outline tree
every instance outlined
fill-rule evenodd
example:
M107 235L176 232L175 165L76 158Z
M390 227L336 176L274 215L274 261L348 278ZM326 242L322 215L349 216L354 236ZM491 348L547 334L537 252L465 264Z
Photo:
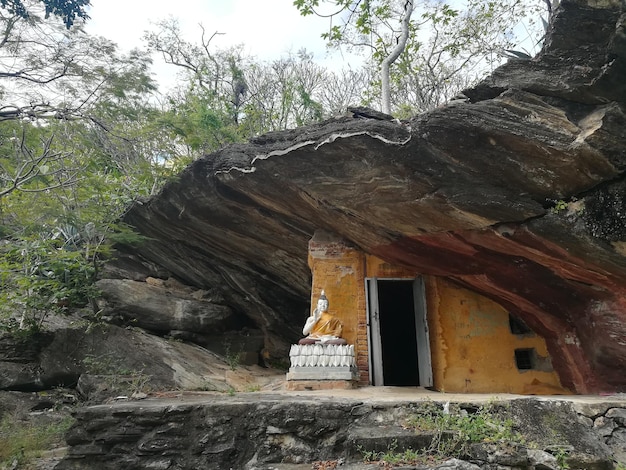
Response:
M448 83L456 81L456 75L476 72L480 67L484 72L496 62L496 58L501 61L505 51L514 45L513 30L526 15L536 11L540 4L539 0L504 0L500 2L486 2L482 0L466 0L464 10L453 8L444 2L432 0L303 0L294 0L294 4L303 16L315 14L330 19L330 30L321 35L332 48L348 47L353 50L364 50L369 52L372 63L380 73L379 87L383 112L389 113L403 104L397 100L394 107L394 79L397 86L401 80L394 76L394 67L400 75L413 70L420 78L412 81L431 89L427 101L432 103L441 99L438 95L445 87L436 86L436 82ZM329 8L329 12L320 10L320 4Z
M0 7L9 13L23 19L28 19L31 15L31 6L40 3L45 6L45 18L48 19L51 15L60 17L68 30L73 25L77 17L84 20L89 18L86 12L86 7L90 5L90 0L39 0L35 1L11 0L0 0ZM30 7L26 6L30 3Z
M404 6L404 10L401 15L400 22L400 32L396 44L389 53L385 55L381 62L381 84L382 106L382 111L387 114L391 114L390 93L391 95L390 84L390 67L400 56L405 50L410 34L410 24L411 18L414 8L414 0L406 0Z
M0 84L3 104L0 108L0 329L25 328L38 330L49 313L60 313L89 304L97 293L94 284L102 257L107 255L116 240L132 241L139 239L118 219L137 198L153 194L171 174L171 169L162 164L171 149L162 144L163 129L158 127L161 114L151 103L155 88L149 76L150 59L146 52L134 51L127 55L118 55L114 43L89 36L78 26L69 30L54 17L44 22L32 9L27 18L0 10L0 23L4 29L0 45Z
M344 113L349 106L360 105L371 106L369 93L370 85L374 80L371 68L365 67L354 69L349 68L326 73L324 86L319 89L315 96L321 105L324 112L324 117L336 116Z
M196 43L183 40L178 20L171 18L156 23L157 29L146 34L145 38L150 48L160 53L165 61L178 69L181 86L168 95L169 107L166 118L173 136L184 141L195 155L207 154L228 143L249 138L260 133L303 125L322 118L325 113L316 96L323 88L326 71L315 63L306 51L267 63L258 62L243 55L241 46L225 49L214 47L213 41L220 36L219 32L208 34L205 28L200 24L200 42Z
M331 46L337 47L344 43L354 47L368 46L375 49L379 59L382 97L382 111L390 114L390 67L395 62L405 49L411 30L411 19L414 9L414 0L403 0L400 9L393 0L381 0L377 2L371 2L367 0L330 0L326 2L331 5L333 11L329 13L321 13L315 10L319 5L319 0L295 0L294 4L303 16L314 14L331 18L331 26L329 31L321 36L328 41ZM334 17L346 18L342 25L332 25ZM391 47L389 50L383 50L382 44L387 41ZM382 32L386 28L388 32Z
M117 55L117 46L105 38L88 36L80 26L68 30L57 20L44 21L32 8L27 20L16 14L8 15L0 10L0 93L3 97L3 103L0 107L0 121L19 119L69 119L82 116L91 103L97 101L110 78L123 73L130 68L142 69L142 76L146 76L146 65L150 65L150 57L145 53L134 51L127 57Z
M0 44L0 94L2 101L0 108L0 123L3 127L0 136L11 141L11 150L0 155L0 198L13 190L43 191L74 183L79 167L69 167L72 160L54 150L52 145L56 138L50 134L41 140L25 138L25 133L33 135L35 127L32 123L57 129L51 123L84 119L104 129L108 126L102 119L104 109L113 107L122 100L127 100L156 90L148 74L150 59L146 52L133 51L126 56L117 55L115 44L102 38L89 37L78 25L69 31L56 17L45 21L36 14L37 6L32 6L27 18L0 10L0 26L2 33ZM93 112L97 108L101 109L99 113Z
M239 133L239 122L247 97L247 85L243 71L247 66L247 58L242 56L241 47L225 49L214 48L212 43L222 33L216 32L209 34L203 26L199 25L201 33L200 44L183 40L178 20L170 18L156 23L156 30L148 32L143 36L150 50L161 54L164 61L177 69L181 85L169 93L167 99L168 109L164 117L172 136L182 141L197 156L213 151L228 143L241 140Z
M53 136L41 139L39 148L34 148L26 144L26 131L22 128L20 134L15 133L8 139L13 143L12 147L13 153L5 156L0 155L0 199L14 191L36 192L52 190L67 185L74 184L77 179L78 169L74 167L67 168L67 155L53 149Z
M42 170L16 190L5 191L0 200L0 329L39 329L50 313L65 313L73 309L90 305L98 293L94 285L102 259L109 254L113 243L119 240L126 243L141 240L130 229L119 222L119 218L139 197L152 195L171 174L170 168L146 160L152 156L145 138L129 125L128 117L137 113L133 110L124 108L120 102L117 107L107 107L92 110L93 120L82 119L53 121L42 127L27 121L8 121L0 124L0 162L13 155L16 139L3 138L17 128L21 131L24 140L18 144L27 149L34 148L36 142L45 143L45 150L58 157L45 162L51 169ZM73 169L72 179L65 177L61 184L54 185L55 181L62 178L67 168ZM97 313L97 306L93 303L91 313ZM110 94L106 101L119 99Z
M245 119L241 124L247 129L246 133L250 136L263 132L288 129L321 120L327 113L319 101L319 97L323 90L329 76L328 72L314 62L311 55L305 51L300 51L296 56L292 55L266 63L253 64L245 72L246 79L249 89L249 97L244 112Z

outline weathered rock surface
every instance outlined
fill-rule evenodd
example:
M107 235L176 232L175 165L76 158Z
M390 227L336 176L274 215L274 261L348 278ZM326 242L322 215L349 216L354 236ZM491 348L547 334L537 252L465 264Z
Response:
M240 358L233 358L237 364L227 364L223 358L197 345L164 339L147 333L137 328L122 328L112 325L101 325L89 330L77 326L61 328L41 336L27 337L18 340L8 335L0 336L0 351L23 351L19 355L7 353L0 357L0 390L37 391L63 386L78 387L83 399L101 402L119 395L131 395L134 391L149 392L160 390L209 390L226 391L232 389L244 389L247 383L251 386L260 385L251 378L256 375L262 382L264 371L241 367L234 371L232 366L240 366ZM238 354L240 350L233 350L233 354Z
M164 285L157 285L122 279L102 279L96 284L104 292L108 307L125 321L130 322L139 327L155 332L168 333L173 330L182 330L200 334L209 332L213 333L237 326L241 327L242 322L235 319L233 312L228 306L219 304L219 299L201 298L202 291L190 292L180 289L171 289Z
M79 469L144 469L148 468L179 469L186 468L267 470L280 467L272 464L310 464L316 461L343 461L349 464L346 468L366 468L355 463L363 461L364 451L382 452L427 449L436 433L417 433L406 428L407 418L432 410L433 402L421 401L397 403L353 400L327 397L286 396L256 393L232 396L192 397L177 401L155 400L83 408L76 411L77 424L68 434L69 454L56 470ZM473 446L470 454L437 467L443 469L485 469L529 468L558 469L556 449L564 450L564 463L571 469L609 470L613 464L613 453L600 436L594 434L593 428L580 420L571 403L522 399L502 408L532 446L528 447L519 442L506 445L486 444ZM463 405L471 412L476 409L474 404ZM415 465L401 468L416 469Z
M361 112L300 129L261 136L244 145L233 145L193 163L157 196L130 209L125 220L151 239L138 247L120 247L119 259L109 266L110 277L141 280L173 277L194 288L220 293L210 324L244 318L264 334L267 353L285 357L288 345L297 339L309 305L310 274L307 264L307 243L317 229L333 232L386 261L447 278L499 302L546 339L554 365L564 385L579 393L626 390L626 101L626 7L622 1L561 0L542 54L530 61L512 61L466 94L471 102L452 104L402 123ZM233 310L229 313L217 307L225 305Z

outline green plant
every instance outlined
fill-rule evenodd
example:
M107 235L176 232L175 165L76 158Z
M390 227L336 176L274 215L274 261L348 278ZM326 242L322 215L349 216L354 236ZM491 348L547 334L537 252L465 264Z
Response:
M204 391L215 391L216 389L214 385L210 381L204 380L196 386L191 388L191 390Z
M379 461L387 464L394 465L416 464L424 462L424 457L421 453L410 448L400 452L396 451L394 446L394 449L390 449L386 452L379 454Z
M360 444L359 446L358 444L357 449L361 454L364 462L373 462L378 461L378 457L379 453L378 452L365 450L363 448Z
M150 391L150 386L149 384L152 377L149 375L142 372L144 371L140 371L130 375L130 379L127 383L127 388L131 395L140 392L145 392Z
M94 286L95 267L91 261L84 258L83 253L66 249L58 239L47 239L39 235L17 239L2 246L0 262L0 318L5 317L4 329L22 329L39 330L48 313L65 313L72 306L84 306L90 299L98 295L98 289ZM17 313L20 321L10 322L10 318Z
M562 211L567 209L568 205L567 201L561 200L557 200L554 205L551 209L552 214L553 213L558 213Z
M228 354L226 357L227 362L231 370L236 370L240 365L240 354L238 353L231 353L233 354Z
M541 418L542 424L545 431L545 435L543 439L545 450L554 454L562 451L567 448L568 442L564 435L565 427L562 415L554 411L550 411L543 414Z
M553 455L556 459L558 467L561 470L568 470L570 467L568 462L567 461L569 454L568 450L563 448L557 448Z
M407 426L414 429L418 432L432 432L434 435L430 447L423 452L435 458L454 457L460 457L467 453L471 444L483 442L507 442L524 443L523 438L519 433L515 432L512 420L502 415L499 405L495 402L491 402L473 411L463 410L457 405L447 405L445 409L434 403L428 403L416 414L407 421Z
M236 352L232 351L230 342L226 341L224 344L225 350L225 359L231 370L236 370L241 364L241 358L243 351Z
M247 392L257 392L261 390L261 389L260 385L256 384L252 385L248 385L245 390Z
M5 415L0 422L0 468L24 468L33 458L37 458L44 451L63 443L64 435L74 422L73 418L65 417L56 422L43 424L23 421L16 415Z
M386 468L390 466L424 464L428 462L429 456L419 451L410 448L400 451L397 450L398 446L397 440L393 440L385 452L368 451L364 450L361 445L357 448L362 455L364 462L369 462L373 463L377 462Z

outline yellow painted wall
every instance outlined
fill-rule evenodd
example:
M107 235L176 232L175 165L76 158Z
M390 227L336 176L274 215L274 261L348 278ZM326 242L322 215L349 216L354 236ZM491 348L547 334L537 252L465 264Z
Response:
M536 335L515 335L510 332L508 312L498 304L486 298L439 278L428 278L426 285L434 384L435 389L448 392L489 393L499 392L525 394L565 394L570 392L561 386L557 373L551 370L517 370L514 349L535 348L537 356L545 358L549 365L549 356L544 339Z
M369 369L364 279L365 257L363 253L340 240L336 240L328 234L321 233L315 236L309 243L309 263L313 279L311 305L312 311L315 307L323 289L329 302L329 311L342 321L343 325L342 337L350 344L355 345L355 355L360 374L360 382L365 385L369 380Z
M448 392L487 393L501 392L529 394L569 393L561 387L557 374L552 371L519 371L515 365L514 350L518 348L535 348L539 356L548 356L545 341L537 336L515 336L510 331L507 311L491 300L439 278L425 277L428 319L435 389ZM313 310L323 289L329 301L329 311L343 322L343 337L354 346L362 385L369 383L369 365L367 331L365 277L412 279L420 274L368 255L329 234L315 235L309 244L309 262L313 280L311 303Z

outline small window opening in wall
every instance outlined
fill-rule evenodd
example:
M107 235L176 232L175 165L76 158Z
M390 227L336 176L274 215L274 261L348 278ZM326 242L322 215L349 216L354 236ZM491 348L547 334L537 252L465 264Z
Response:
M509 324L511 333L517 335L521 335L532 334L533 332L522 320L510 314L509 315Z
M515 349L515 360L518 370L531 370L536 368L536 352L534 348L527 349Z

